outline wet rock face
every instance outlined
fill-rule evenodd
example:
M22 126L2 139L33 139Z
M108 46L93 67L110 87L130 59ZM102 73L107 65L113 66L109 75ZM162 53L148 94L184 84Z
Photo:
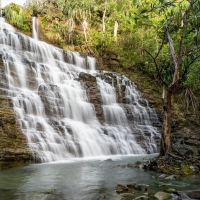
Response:
M22 132L21 132L19 124L17 123L15 114L12 107L12 103L10 99L8 99L1 97L0 100L0 169L2 168L6 168L23 165L30 163L32 158L32 154L28 148L26 139Z
M96 81L96 77L93 76L89 74L82 72L79 75L79 79L78 79L81 83L84 88L86 89L88 98L89 98L89 102L91 102L94 106L97 118L98 118L99 122L103 124L104 122L104 118L102 106L100 90L99 91L99 87Z
M148 125L151 124L145 124L145 113L140 113L139 107L143 107L147 109L147 113L150 117L150 123L159 130L161 130L161 124L158 119L156 115L150 110L154 107L149 104L147 100L141 98L137 99L128 94L130 87L132 90L132 82L128 79L124 79L122 75L116 73L110 72L106 72L100 71L96 76L96 77L89 74L83 72L79 74L79 80L87 92L87 97L88 95L89 100L94 106L97 118L101 124L109 123L109 118L105 119L105 114L103 108L102 95L100 91L100 87L97 80L99 78L107 83L115 87L116 102L123 109L127 119L128 123L131 128L137 142L145 149L147 153L151 153L149 151L148 143L143 142L148 138L152 138L152 134L149 130ZM160 144L160 135L153 136L156 143L158 147ZM136 128L135 128L138 124L143 126L143 130L142 132ZM132 108L135 106L136 110ZM109 134L106 131L105 134ZM146 125L148 126L144 128Z
M17 121L16 120L16 116L14 111L13 108L12 100L7 97L4 96L4 89L1 87L4 86L5 88L4 79L0 79L0 133L0 169L23 165L30 163L32 158L32 154L28 148L26 138L23 134ZM3 71L4 73L3 62L0 56L0 75L1 77L5 77Z

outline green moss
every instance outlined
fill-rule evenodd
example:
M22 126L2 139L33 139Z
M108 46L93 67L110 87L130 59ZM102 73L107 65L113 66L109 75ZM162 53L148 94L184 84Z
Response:
M189 165L182 163L181 165L182 171L184 175L190 175L194 173L192 169L191 169Z

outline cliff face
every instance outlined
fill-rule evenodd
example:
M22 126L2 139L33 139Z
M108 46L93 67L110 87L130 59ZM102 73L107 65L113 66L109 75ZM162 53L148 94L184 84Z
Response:
M106 116L103 105L100 84L108 84L115 86L116 98L116 102L121 106L117 108L123 108L125 114L130 127L131 134L133 134L137 143L148 153L156 152L156 144L159 145L160 134L154 135L151 131L146 128L142 129L134 127L138 122L141 127L146 127L138 117L140 113L136 113L136 119L132 114L134 106L138 106L148 110L149 114L151 117L150 124L159 129L160 125L154 112L151 113L151 107L146 100L142 99L138 93L136 99L139 98L135 103L131 97L131 94L128 98L126 92L128 91L126 87L131 87L133 86L131 81L123 76L116 73L101 71L103 72L99 72L94 76L85 72L81 72L76 79L87 92L88 102L92 103L102 131L106 138L110 134L105 124L113 124L108 110ZM34 153L30 151L29 147L28 147L26 138L21 129L16 114L15 114L12 101L8 94L9 87L6 83L8 82L8 77L5 72L6 69L3 63L1 56L0 69L0 74L1 78L0 85L0 155L0 167L5 168L27 164L33 161L33 157ZM66 133L65 127L69 135L73 135L73 131L68 127L62 125L53 111L52 97L51 94L54 93L59 103L62 103L62 99L59 93L59 91L56 85L49 85L48 89L49 92L45 90L41 86L37 87L34 77L33 69L35 65L27 60L24 60L27 78L26 76L27 85L32 89L36 91L43 103L45 114L49 119L49 124L61 135L65 135ZM17 78L13 68L9 70L15 81ZM154 144L153 150L149 148L149 137ZM38 132L43 131L41 123L41 128L39 125L36 127ZM40 162L40 158L34 156L36 162ZM24 108L25 113L27 108ZM45 75L43 76L45 81Z
M27 164L31 162L31 153L27 145L26 137L24 135L20 129L20 127L16 119L16 117L15 113L13 109L12 100L8 97L4 96L5 83L4 80L5 77L3 63L1 55L0 56L0 169L3 168L7 168L15 166L19 166Z

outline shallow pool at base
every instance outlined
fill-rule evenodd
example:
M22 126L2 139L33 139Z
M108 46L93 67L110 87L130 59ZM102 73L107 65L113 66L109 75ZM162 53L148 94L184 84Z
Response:
M28 166L0 171L0 199L3 200L71 200L97 200L101 195L105 195L109 200L120 199L120 195L115 192L115 188L118 183L123 184L134 182L140 184L144 183L150 185L148 191L150 193L154 193L162 189L164 186L181 190L190 189L196 189L200 188L200 180L198 176L188 177L178 177L177 180L167 180L160 178L158 178L160 174L153 172L145 171L141 169L122 167L117 165L125 165L129 163L134 163L139 160L142 160L145 156L113 156L115 157L103 157L99 159L77 159L56 163L32 165ZM114 161L104 161L109 158L110 158Z

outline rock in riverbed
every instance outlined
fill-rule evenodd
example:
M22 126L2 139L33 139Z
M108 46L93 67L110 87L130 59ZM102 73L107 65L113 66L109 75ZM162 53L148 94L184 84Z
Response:
M161 192L157 192L154 196L155 197L159 200L165 200L169 198L171 196L169 195L171 194L167 193L160 191Z
M126 186L119 184L116 186L116 191L118 194L123 193L125 193L129 191L129 188Z

